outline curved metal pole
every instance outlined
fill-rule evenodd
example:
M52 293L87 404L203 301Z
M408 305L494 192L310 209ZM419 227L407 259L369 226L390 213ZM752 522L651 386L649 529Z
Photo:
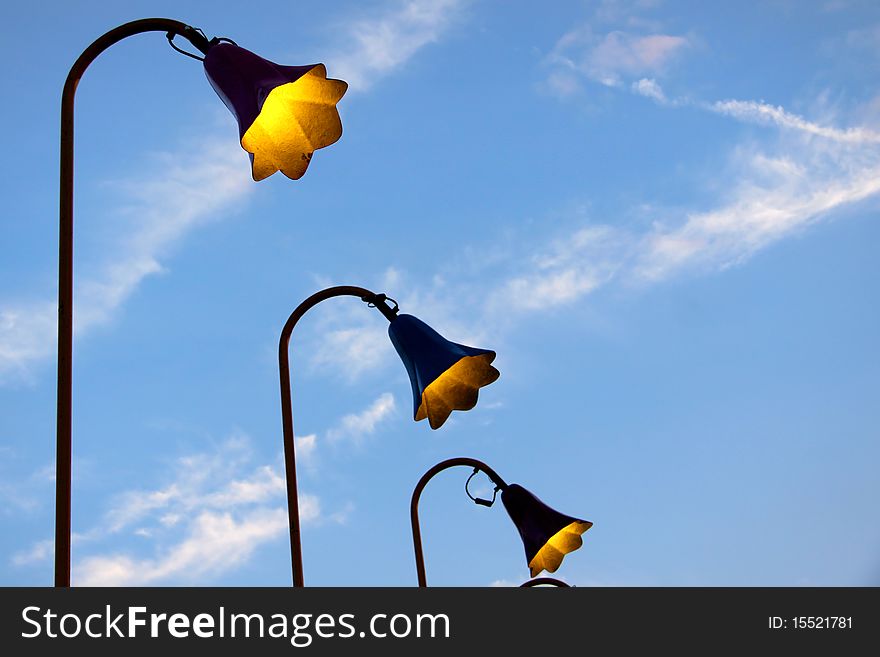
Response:
M211 43L204 36L193 28L179 21L161 18L149 18L126 23L109 31L91 44L74 63L64 84L62 96L60 146L59 288L58 295L58 358L56 478L55 577L55 587L70 587L71 467L73 298L73 183L74 161L74 103L76 88L87 67L105 50L121 40L139 33L157 31L183 36L202 52L206 52Z
M520 585L520 587L534 587L543 586L566 587L571 587L570 585L558 579L549 577L541 577L529 580Z
M435 475L444 470L458 466L465 466L474 468L484 472L500 490L506 489L507 485L501 477L491 468L481 461L466 457L457 457L440 462L431 468L424 474L415 487L411 501L411 521L418 582L419 587L426 587L426 576L418 512L418 505L421 494L426 485Z
M295 460L295 441L293 425L292 404L289 359L289 345L293 329L304 314L318 303L337 296L357 296L363 301L374 305L390 321L394 319L396 311L385 304L385 295L380 295L364 288L353 286L337 286L325 289L310 296L299 305L289 317L282 330L279 343L279 367L287 494L289 522L292 576L294 588L304 586L303 577L302 554Z

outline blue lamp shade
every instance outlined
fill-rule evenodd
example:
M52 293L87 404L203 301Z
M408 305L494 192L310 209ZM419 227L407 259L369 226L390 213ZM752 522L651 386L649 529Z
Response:
M479 388L491 383L499 377L499 372L491 364L496 355L494 351L470 347L448 341L428 325L411 315L399 314L389 324L389 335L410 377L414 402L414 420L419 421L427 418L432 429L437 429L445 422L453 410L469 410L477 404Z
M580 548L583 542L580 536L592 526L592 522L574 518L561 513L549 507L527 490L516 484L511 484L502 491L501 499L508 513L518 530L524 545L530 576L534 578L544 570L553 573L559 568L565 555Z
M315 150L331 145L341 137L342 127L336 105L347 89L347 82L329 79L323 64L303 66L283 66L264 59L245 49L229 43L218 43L209 49L204 59L204 66L209 82L237 120L242 147L250 154L253 178L258 181L280 171L290 178L298 179L305 173Z

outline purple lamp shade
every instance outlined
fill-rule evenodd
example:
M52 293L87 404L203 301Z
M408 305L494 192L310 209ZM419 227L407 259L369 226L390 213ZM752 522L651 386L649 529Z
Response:
M510 517L516 526L523 542L531 577L535 577L543 570L553 573L559 568L565 555L580 548L583 542L580 536L592 526L592 522L565 515L548 506L530 492L517 484L511 484L501 492L502 501Z
M229 43L219 43L209 49L204 60L205 71L211 85L238 121L241 145L251 156L253 178L258 182L279 170L291 179L298 179L305 173L314 151L332 144L342 136L342 126L336 105L347 89L347 82L327 78L324 64L304 66L282 66L264 59L245 49Z

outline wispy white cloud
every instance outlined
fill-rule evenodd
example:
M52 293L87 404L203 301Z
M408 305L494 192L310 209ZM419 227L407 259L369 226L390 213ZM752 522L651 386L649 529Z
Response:
M699 45L699 39L691 34L670 34L660 21L650 18L650 13L659 3L654 0L603 0L592 4L591 16L587 20L564 33L556 42L543 61L547 69L546 88L552 93L563 98L571 96L585 87L585 83L596 83L609 87L629 87L636 93L654 98L658 102L665 102L665 98L655 79L664 75L690 50Z
M342 440L348 440L358 443L366 436L374 433L379 423L394 413L396 409L396 403L393 394L386 392L380 395L372 404L361 412L345 415L336 427L332 428L327 434L328 439L334 442Z
M864 127L854 127L843 129L811 122L802 117L787 111L782 107L756 101L724 100L705 105L710 111L730 116L739 120L767 125L774 124L784 128L799 131L803 133L843 143L860 144L880 144L880 133Z
M336 303L329 303L316 310L315 322L316 330L312 335L306 334L304 339L310 344L306 350L309 354L308 365L313 372L330 372L348 383L357 382L365 373L373 371L394 359L395 350L388 337L388 323L378 311L366 309L360 300L350 298ZM393 268L388 268L368 287L377 292L384 292L393 297L409 287L401 283L401 274ZM411 299L398 297L404 308L412 309ZM317 283L322 286L331 285L332 281L322 280Z
M298 464L304 466L312 473L318 472L319 455L325 444L338 444L346 441L358 445L365 437L374 433L381 423L394 415L396 411L396 401L392 393L383 393L366 408L359 412L344 415L338 422L324 433L324 439L319 439L318 433L295 437L296 460ZM343 522L352 511L350 509L335 512L327 517L336 522Z
M77 292L79 296L75 318L77 331L84 331L96 324L106 323L144 278L164 271L159 259L167 256L178 243L195 229L229 215L255 189L247 173L246 158L234 140L209 137L196 144L182 158L180 153L160 153L153 156L154 173L110 182L107 186L109 191L119 194L123 200L117 214L125 233L116 250L115 257L97 266L97 273L81 282Z
M247 562L262 545L281 537L287 528L286 487L283 477L273 465L254 465L249 438L238 433L217 446L216 450L182 457L174 462L170 481L160 488L128 491L118 496L100 522L89 530L75 536L76 553L87 553L76 561L72 570L78 585L142 585L171 582L201 582L235 569ZM299 497L301 522L305 523L344 522L351 510L348 504L324 517L319 498L313 494L301 493ZM15 566L25 566L47 560L52 556L53 541L44 539L15 554L11 560ZM124 533L144 539L154 554L145 556L104 546L111 545Z
M632 83L631 88L634 93L647 97L662 105L670 102L660 85L654 79L642 78Z
M641 240L639 257L634 264L634 276L650 281L660 281L685 268L720 269L742 262L769 245L796 232L830 214L833 210L857 203L880 192L880 161L859 171L837 171L814 165L810 167L784 159L769 159L761 153L755 153L749 158L753 177L740 183L731 201L715 209L689 214L683 224L671 229L659 228Z
M655 79L642 78L629 90L677 111L705 111L742 123L765 126L768 131L760 143L751 137L719 161L718 170L726 182L711 200L701 207L669 208L645 206L637 209L641 227L591 221L588 214L565 221L569 229L540 240L525 240L499 258L491 258L481 271L457 277L455 271L429 286L407 285L413 299L406 299L406 309L423 302L455 326L457 341L469 342L460 336L487 326L511 328L517 316L575 303L610 284L642 286L659 283L686 272L701 274L740 264L776 242L800 233L815 223L835 217L844 209L876 197L880 191L880 143L877 132L866 126L842 127L826 121L815 121L758 101L697 102L684 98L669 98Z
M843 128L812 122L788 112L756 102L727 103L720 112L715 104L693 105L744 122L759 123L783 130L762 147L751 142L738 147L723 168L728 183L712 208L656 212L657 217L648 231L636 232L601 224L574 228L569 234L538 247L522 272L507 280L500 288L500 298L524 311L571 303L613 281L628 284L658 283L687 270L698 272L717 271L743 262L770 245L794 234L819 221L834 216L835 212L880 194L880 150L875 133L865 128Z
M51 355L57 333L57 303L52 301L29 301L21 303L6 305L0 308L0 383L11 381L30 381L32 377L31 367L34 362L42 360Z
M867 146L880 144L880 132L868 126L859 126L842 128L810 120L777 106L762 101L730 99L712 102L700 102L684 97L669 98L656 80L644 78L632 83L630 88L633 93L649 98L661 105L694 108L729 117L741 122L767 126L773 126L801 133L806 136L811 136L836 142L858 146ZM876 103L876 99L870 102Z
M209 451L182 456L173 462L168 483L157 488L129 490L117 495L100 521L88 531L76 535L74 543L85 553L74 565L75 584L91 586L144 585L168 583L192 583L208 581L247 563L261 546L281 537L287 530L286 482L278 467L270 464L254 465L250 438L237 432ZM343 416L335 427L326 432L329 439L358 441L375 431L380 422L395 412L394 396L385 392L361 412ZM349 502L336 509L325 512L318 497L314 494L299 492L300 519L303 524L345 524L355 507ZM12 565L23 567L49 560L53 553L53 540L43 540L13 554ZM142 538L153 552L146 557L133 551L101 547L113 544L121 534ZM297 457L308 463L318 447L317 435L297 437ZM45 468L33 475L45 480Z
M561 238L537 247L523 269L502 284L499 295L504 301L514 300L522 310L572 302L614 280L626 282L659 282L686 269L717 270L742 262L769 245L832 215L837 211L875 196L880 190L880 132L867 125L840 127L828 120L815 121L762 101L730 99L708 103L666 94L653 74L661 72L693 43L689 38L658 34L639 36L617 32L597 36L589 25L568 32L560 38L547 61L562 66L550 73L549 85L562 95L569 95L585 79L620 87L627 77L638 77L630 82L627 89L662 106L688 111L707 111L739 122L775 128L760 144L754 141L743 142L720 167L727 182L709 207L659 211L649 231L635 232L594 224L588 230L613 234L613 243L603 242L601 250L592 249L591 240L583 241L583 226L576 226ZM596 19L620 21L639 13L632 3L605 2L596 11ZM852 36L857 43L877 29L875 25ZM548 254L556 254L552 263L540 262Z
M328 520L336 524L345 525L348 521L355 509L355 505L351 502L347 502L343 507L327 515Z
M141 586L172 581L181 583L204 581L236 568L249 560L259 546L282 535L287 526L287 514L283 508L264 509L254 509L238 518L229 512L202 511L191 521L187 537L155 558L138 559L122 553L87 557L79 562L73 570L75 584L81 586Z
M621 86L629 78L661 75L691 44L687 36L657 33L649 34L637 34L621 31L612 31L605 34L596 34L591 26L587 25L572 30L560 38L547 58L547 64L552 67L550 83L552 88L564 95L581 87L579 80L583 78L611 87Z
M225 501L227 506L233 506L235 501L234 490L241 486L241 482L256 484L267 477L267 471L260 467L249 473L252 457L249 438L243 434L234 434L221 443L215 450L182 456L173 463L170 482L159 488L148 490L130 490L116 496L102 523L107 532L117 532L136 524L157 518L164 518L163 524L176 524L171 519L184 517L201 508L218 508L217 500Z
M350 325L343 328L324 331L311 354L310 365L313 370L329 369L334 372L338 372L349 382L357 380L362 374L375 368L394 352L387 335L387 322L378 321L375 317L364 317L362 309L361 316Z
M843 43L846 47L854 49L865 55L871 60L876 60L880 55L878 51L877 44L880 40L880 23L875 23L847 31L843 38Z
M310 434L308 435L295 437L295 446L297 463L301 463L307 467L313 468L315 465L317 442L317 434Z
M213 492L203 498L202 505L215 508L226 509L247 505L256 504L279 498L286 492L285 479L277 473L275 469L268 465L263 465L258 467L248 476L230 481L224 488Z
M344 37L339 52L326 58L334 74L348 81L351 89L361 91L366 90L379 79L400 68L422 48L438 41L457 20L467 2L463 0L399 0L390 4L377 16L361 19L346 25L342 30Z
M146 278L164 271L161 263L186 236L198 227L226 216L249 195L253 187L247 173L246 159L233 140L208 137L186 149L186 155L166 153L154 154L152 172L110 182L106 186L108 193L118 196L119 204L112 212L119 236L110 256L99 262L88 262L79 264L76 271L85 273L77 281L75 293L75 336L80 337L96 327L110 322L123 304ZM57 304L53 299L6 303L0 306L0 383L28 379L32 365L48 358L54 353L57 321Z
M571 302L593 291L607 283L616 273L629 247L627 235L612 226L585 226L562 238L552 240L536 250L520 269L501 284L489 296L489 307L517 311L534 311Z
M26 549L15 553L12 558L12 563L17 566L23 566L47 561L54 556L54 541L50 539L38 541Z
M23 476L19 475L21 466L16 449L4 447L0 452L0 514L6 515L18 513L30 514L38 512L45 504L50 486L54 481L54 465L47 465L39 468L29 474Z

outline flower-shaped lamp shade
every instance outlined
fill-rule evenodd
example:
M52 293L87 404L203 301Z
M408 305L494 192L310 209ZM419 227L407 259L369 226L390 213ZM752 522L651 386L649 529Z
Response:
M527 490L516 484L511 484L502 492L501 499L509 515L520 533L524 546L531 577L535 577L543 570L553 573L558 569L565 555L579 548L583 543L581 535L592 526L592 522L574 518L558 512L548 506Z
M478 389L495 381L500 374L491 364L496 355L494 351L470 347L448 341L428 325L411 315L399 314L389 324L389 336L406 368L410 378L414 401L414 420L419 421L427 418L432 429L437 429L445 422L453 410L469 410L476 405L478 398Z
M347 82L328 78L323 64L304 66L282 66L266 60L243 48L227 43L219 43L209 49L204 60L205 71L211 85L238 121L241 145L251 156L253 178L258 181L268 177L279 170L291 179L299 179L305 172L315 150L331 145L341 137L342 127L336 105L347 89Z

